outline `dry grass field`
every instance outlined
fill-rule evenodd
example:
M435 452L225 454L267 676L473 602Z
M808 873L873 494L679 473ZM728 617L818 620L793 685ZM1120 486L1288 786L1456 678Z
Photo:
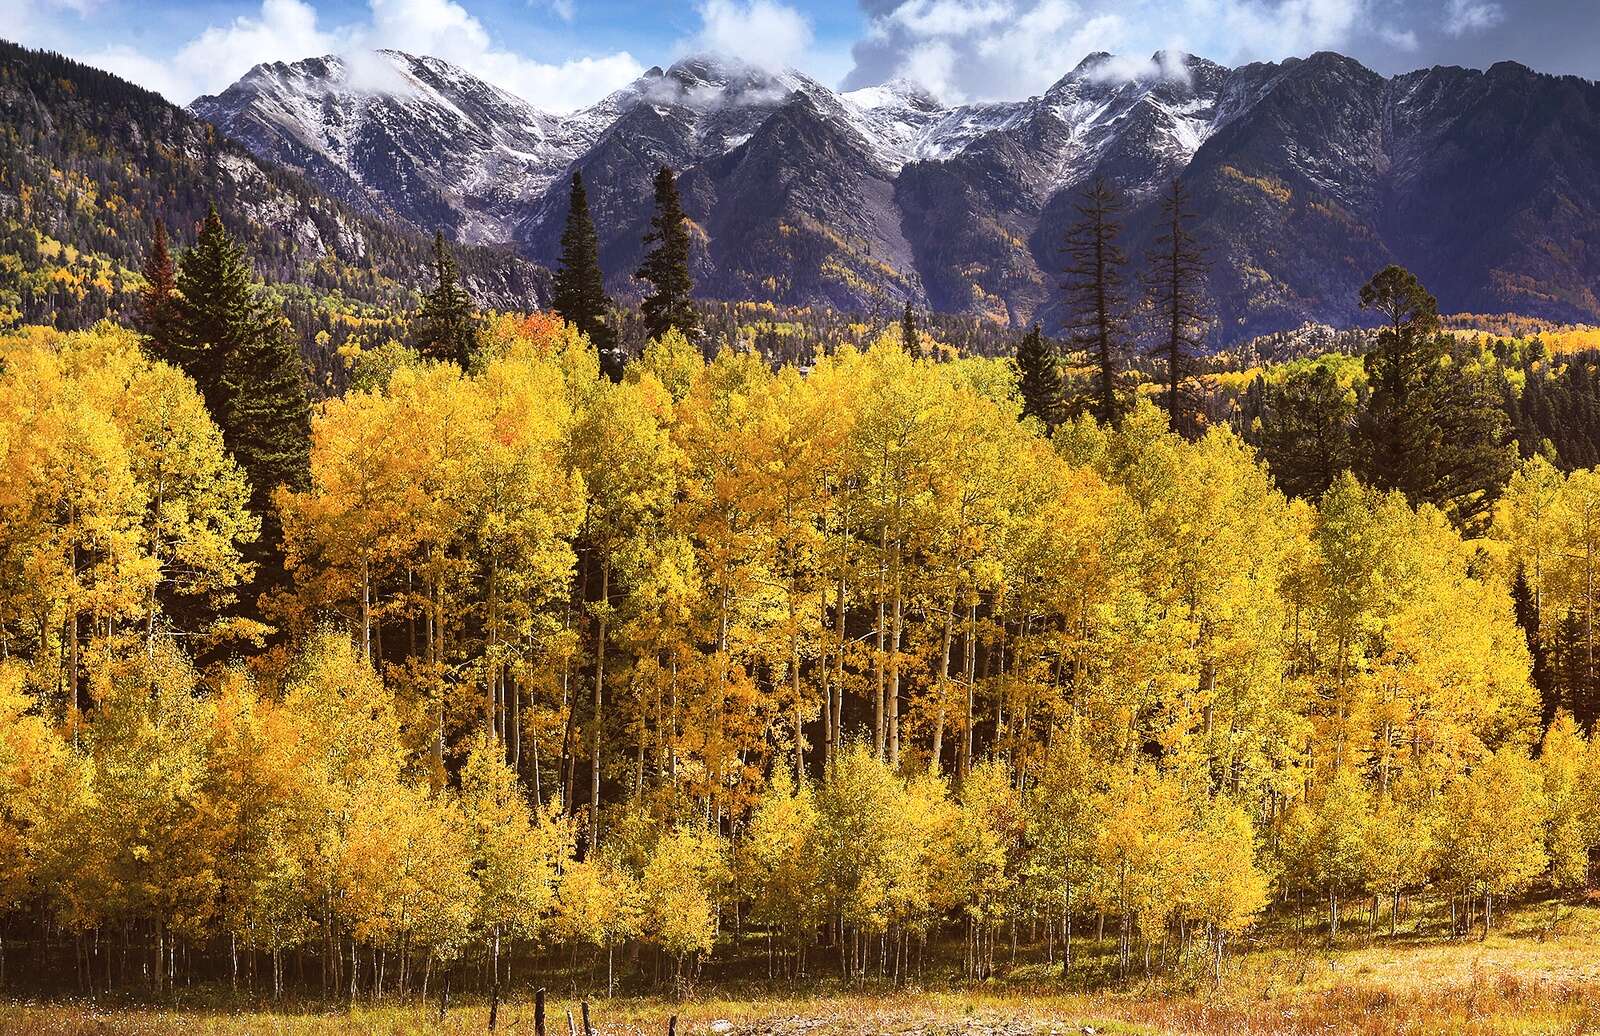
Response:
M1510 911L1501 929L1484 941L1420 933L1368 940L1359 934L1333 952L1318 938L1271 937L1266 945L1231 960L1223 985L1214 988L1199 969L1166 972L1103 990L1071 991L1039 967L1019 967L1006 980L966 989L828 991L806 994L705 992L681 1001L633 997L592 1000L593 1026L603 1036L663 1036L674 1014L682 1036L865 1036L869 1034L939 1034L943 1036L1070 1036L1076 1034L1371 1034L1515 1034L1519 1036L1600 1033L1600 905L1557 906L1541 903ZM207 1007L168 1008L71 1003L11 1003L0 1009L0 1031L37 1036L136 1034L186 1036L326 1036L349 1033L401 1036L486 1032L487 1006L474 1001L454 1005L442 1022L433 1003L360 1005L347 1012L321 1009L235 1010ZM520 995L500 1005L499 1032L521 1035L534 1032L532 1003ZM566 1012L579 1016L576 1002L553 997L547 1008L551 1036L566 1034Z

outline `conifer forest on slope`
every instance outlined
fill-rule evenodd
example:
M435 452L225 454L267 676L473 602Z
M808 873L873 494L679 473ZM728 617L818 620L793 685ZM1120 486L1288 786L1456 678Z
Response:
M1122 255L1115 188L1091 184L1066 243L1064 341L1026 331L1001 356L980 356L912 307L873 326L825 316L834 333L775 363L792 328L772 308L696 302L674 173L660 170L636 309L607 297L581 178L575 177L550 312L478 312L444 237L433 239L421 306L390 313L395 337L341 349L340 392L314 382L283 306L215 207L179 248L152 222L129 321L70 331L20 323L0 337L0 929L8 987L57 996L129 996L179 1004L202 989L263 1003L415 1002L450 991L498 1003L538 985L683 994L736 979L876 990L1032 975L1071 990L1166 978L1220 988L1257 947L1488 940L1548 901L1551 931L1595 883L1600 834L1600 681L1595 658L1600 530L1596 356L1566 338L1443 320L1425 286L1399 266L1375 271L1357 301L1375 326L1326 352L1201 357L1200 254L1176 184L1150 255Z

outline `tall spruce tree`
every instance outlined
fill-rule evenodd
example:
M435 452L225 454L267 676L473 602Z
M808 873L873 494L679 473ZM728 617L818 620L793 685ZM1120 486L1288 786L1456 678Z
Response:
M436 231L432 262L435 286L426 296L413 321L411 335L414 345L423 356L455 363L464 368L469 366L477 347L478 325L471 299L460 285L455 261L441 231Z
M1045 340L1038 324L1034 324L1018 344L1016 358L1024 415L1036 417L1049 429L1053 429L1059 420L1062 406L1063 384L1057 356L1053 345Z
M1584 621L1574 609L1568 608L1556 627L1550 652L1554 693L1561 707L1566 708L1582 724L1589 724L1600 718L1600 695L1597 690Z
M585 334L598 351L603 365L614 380L620 379L621 367L615 354L616 335L607 318L612 304L604 289L604 281L598 254L599 247L597 233L589 209L581 173L575 171L572 176L567 221L562 235L560 265L555 274L552 295L552 309Z
M1524 566L1518 563L1511 587L1511 596L1515 617L1524 634L1531 660L1531 680L1540 696L1542 725L1547 727L1554 718L1560 703L1560 694L1554 680L1540 627L1540 610L1538 601L1527 578Z
M1181 180L1175 177L1161 207L1162 228L1149 259L1149 286L1161 337L1148 348L1146 355L1165 364L1164 396L1171 431L1184 434L1195 432L1194 400L1185 387L1196 373L1205 317L1204 281L1208 269L1203 251L1191 228L1194 218L1188 193Z
M1263 377L1258 378L1261 394L1259 409L1259 448L1279 488L1288 495L1318 501L1336 479L1355 464L1354 432L1358 413L1357 392L1341 384L1334 370L1326 364L1321 363L1294 371L1274 386Z
M920 350L920 341L916 317L909 298L904 305L901 326L901 346L908 355L916 356Z
M180 294L175 341L179 344L180 362L196 381L223 436L224 444L243 470L250 485L250 508L262 521L262 535L245 553L257 566L250 590L259 592L282 579L281 530L271 498L281 484L304 490L309 476L310 405L304 363L287 321L263 306L242 249L225 230L213 206L194 245L179 259L176 280Z
M158 218L154 224L152 244L142 269L145 284L139 293L134 325L146 338L150 353L156 357L176 364L180 362L177 347L181 318L176 277L164 223Z
M311 410L305 365L290 325L281 315L268 323L225 360L223 380L225 402L221 420L225 444L243 470L250 485L250 508L261 519L261 536L246 555L256 566L251 588L255 594L286 581L281 552L282 525L272 497L281 485L295 491L308 490Z
M223 371L228 358L243 350L264 331L266 319L256 297L251 267L242 249L227 232L214 204L203 222L195 244L180 257L175 280L178 291L177 322L169 358L193 377L211 413L220 423L224 420L226 399L223 387Z
M1374 347L1364 359L1372 394L1359 424L1362 438L1361 475L1370 484L1401 491L1414 506L1429 502L1448 512L1460 526L1469 527L1482 521L1514 465L1509 422L1493 384L1462 355L1455 340L1440 332L1436 301L1410 272L1394 264L1377 273L1360 291L1361 308L1377 312L1383 319Z
M693 282L689 267L690 241L686 218L681 205L674 176L670 168L662 166L654 179L655 211L644 241L650 248L634 277L649 283L651 287L641 306L647 333L652 339L660 340L669 330L676 329L692 341L697 335L700 321L692 300Z
M1074 349L1084 352L1095 371L1088 408L1102 423L1115 426L1120 419L1119 384L1126 341L1127 319L1125 293L1126 255L1117 243L1122 203L1104 178L1096 178L1076 206L1078 219L1068 232L1065 248L1067 263L1063 286L1067 326Z

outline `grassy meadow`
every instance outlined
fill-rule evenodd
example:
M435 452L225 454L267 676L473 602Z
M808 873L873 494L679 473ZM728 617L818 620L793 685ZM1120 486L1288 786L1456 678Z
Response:
M814 975L798 993L783 983L704 981L679 1000L656 995L604 996L603 977L589 998L593 1028L604 1036L664 1036L674 1015L682 1036L729 1033L735 1036L853 1036L878 1033L1007 1036L1138 1033L1143 1034L1514 1034L1530 1036L1600 1032L1600 899L1575 902L1540 900L1513 907L1487 939L1446 934L1431 911L1394 937L1353 924L1331 949L1321 928L1268 924L1248 949L1228 959L1222 984L1214 985L1203 962L1164 968L1118 982L1104 970L1113 958L1112 940L1080 942L1079 974L1065 982L1043 959L1043 947L1024 946L999 977L973 987L929 981L925 988L843 987ZM226 989L185 989L173 1005L85 1001L11 1002L0 1008L0 1032L45 1036L128 1034L191 1036L323 1036L337 1032L392 1036L486 1032L489 1006L479 997L454 1001L441 1021L436 998L331 1009L320 1004L229 1006ZM547 1032L565 1035L569 1010L579 1033L585 974L571 974L547 1003ZM498 1032L534 1033L533 996L522 986L499 1005Z

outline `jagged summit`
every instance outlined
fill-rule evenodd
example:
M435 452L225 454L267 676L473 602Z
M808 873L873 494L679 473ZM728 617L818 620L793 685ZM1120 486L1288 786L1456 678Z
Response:
M403 217L422 227L447 227L461 240L477 243L506 240L511 211L526 197L543 189L585 143L567 133L561 120L441 59L389 49L258 65L222 94L196 99L190 109L261 155L308 172L334 195L374 213Z
M895 77L881 84L852 91L841 95L863 110L898 107L930 112L943 111L946 106L933 92L919 82L903 77Z
M1387 78L1336 52L1231 68L1173 49L1141 58L1098 52L1086 56L1038 97L953 105L907 79L839 93L803 74L713 54L691 54L649 71L590 107L561 116L543 112L444 61L391 51L259 65L223 94L197 100L192 109L259 154L301 170L343 200L469 241L508 242L546 264L556 258L570 172L584 173L612 290L630 293L650 205L650 180L662 164L681 172L686 210L699 227L697 281L708 294L879 310L903 300L1020 323L1054 319L1061 241L1081 185L1103 175L1129 197L1129 249L1136 254L1153 232L1153 201L1175 176L1190 183L1206 237L1218 253L1210 287L1226 339L1317 321L1350 323L1360 279L1391 260L1416 268L1449 309L1521 312L1571 320L1600 320L1600 257L1580 242L1600 239L1600 172L1592 160L1600 133L1600 86L1502 63L1486 71L1439 68ZM1534 211L1560 213L1558 245L1528 232Z

